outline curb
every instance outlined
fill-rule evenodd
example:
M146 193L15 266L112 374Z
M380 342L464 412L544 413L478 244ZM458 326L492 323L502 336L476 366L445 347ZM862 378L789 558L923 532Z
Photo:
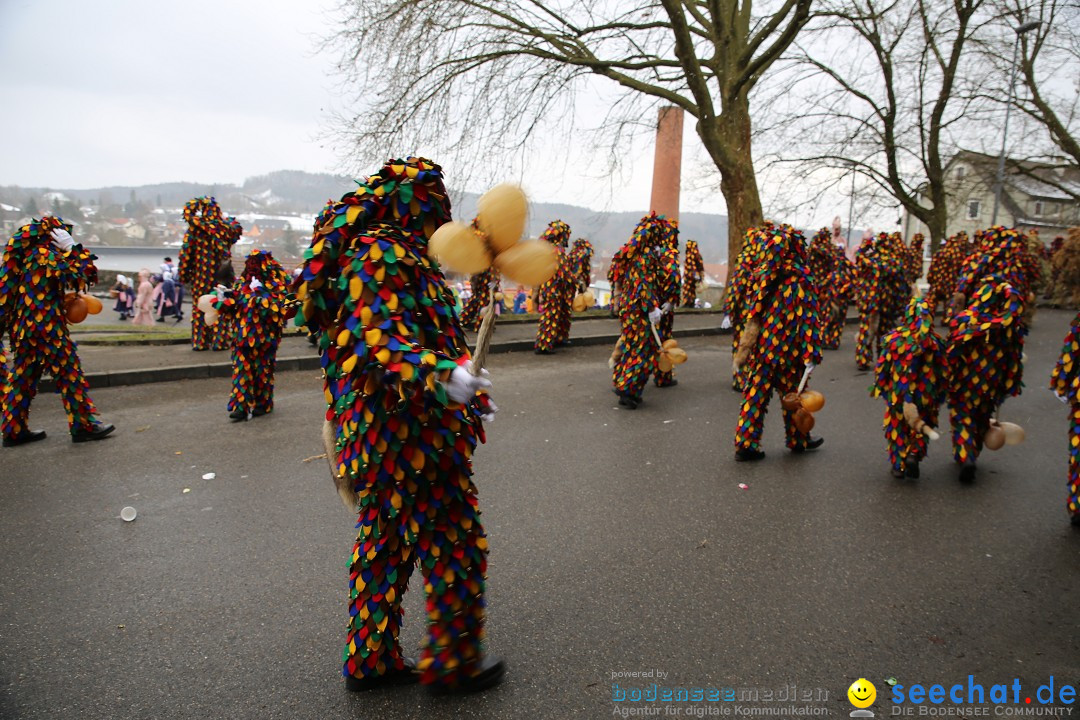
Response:
M91 388L116 387L163 382L232 377L232 360L224 362L86 373L85 378ZM275 372L322 370L319 355L278 357ZM498 342L493 340L489 353L529 352L534 348L534 339ZM618 340L619 334L605 333L573 337L571 347L578 347L613 344ZM718 327L675 329L672 336L678 338L729 335L731 330ZM52 378L41 378L38 392L53 392L57 386ZM848 316L846 324L858 323L858 317Z

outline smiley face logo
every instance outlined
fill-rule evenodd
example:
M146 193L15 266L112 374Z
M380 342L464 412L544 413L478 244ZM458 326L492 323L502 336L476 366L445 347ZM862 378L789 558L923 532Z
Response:
M847 694L851 704L857 708L866 708L873 704L876 698L876 689L874 685L864 678L860 678L849 687Z

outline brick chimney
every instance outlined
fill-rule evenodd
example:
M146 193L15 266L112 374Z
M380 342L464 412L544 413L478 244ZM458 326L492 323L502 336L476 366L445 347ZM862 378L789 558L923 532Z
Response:
M650 209L671 219L677 220L679 216L682 142L684 111L675 105L659 108L658 118Z

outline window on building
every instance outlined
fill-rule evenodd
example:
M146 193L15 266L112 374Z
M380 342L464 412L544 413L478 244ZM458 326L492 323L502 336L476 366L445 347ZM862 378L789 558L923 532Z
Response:
M1037 218L1044 214L1044 203L1041 201L1034 201L1034 214Z
M965 177L966 171L966 167L961 165L957 167L955 172L955 176L957 180L961 180Z
M967 207L967 219L978 219L980 215L980 200L969 200Z

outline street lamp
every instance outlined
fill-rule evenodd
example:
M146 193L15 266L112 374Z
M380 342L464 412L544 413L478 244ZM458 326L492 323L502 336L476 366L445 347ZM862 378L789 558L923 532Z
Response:
M1017 67L1017 58L1020 39L1022 35L1041 26L1041 21L1030 21L1012 29L1016 32L1009 89L1009 94L1003 131L1002 145L998 160L993 209L992 213L991 226L996 226L998 213L1004 182L1004 171L1007 136L1009 122L1015 91L1015 83Z
M853 161L849 161L848 164L852 171L852 180L850 197L849 202L849 213L847 231L845 235L845 255L849 254L851 236L853 228L852 226L853 220L853 211L855 192L855 182L856 176L855 169L857 164Z

